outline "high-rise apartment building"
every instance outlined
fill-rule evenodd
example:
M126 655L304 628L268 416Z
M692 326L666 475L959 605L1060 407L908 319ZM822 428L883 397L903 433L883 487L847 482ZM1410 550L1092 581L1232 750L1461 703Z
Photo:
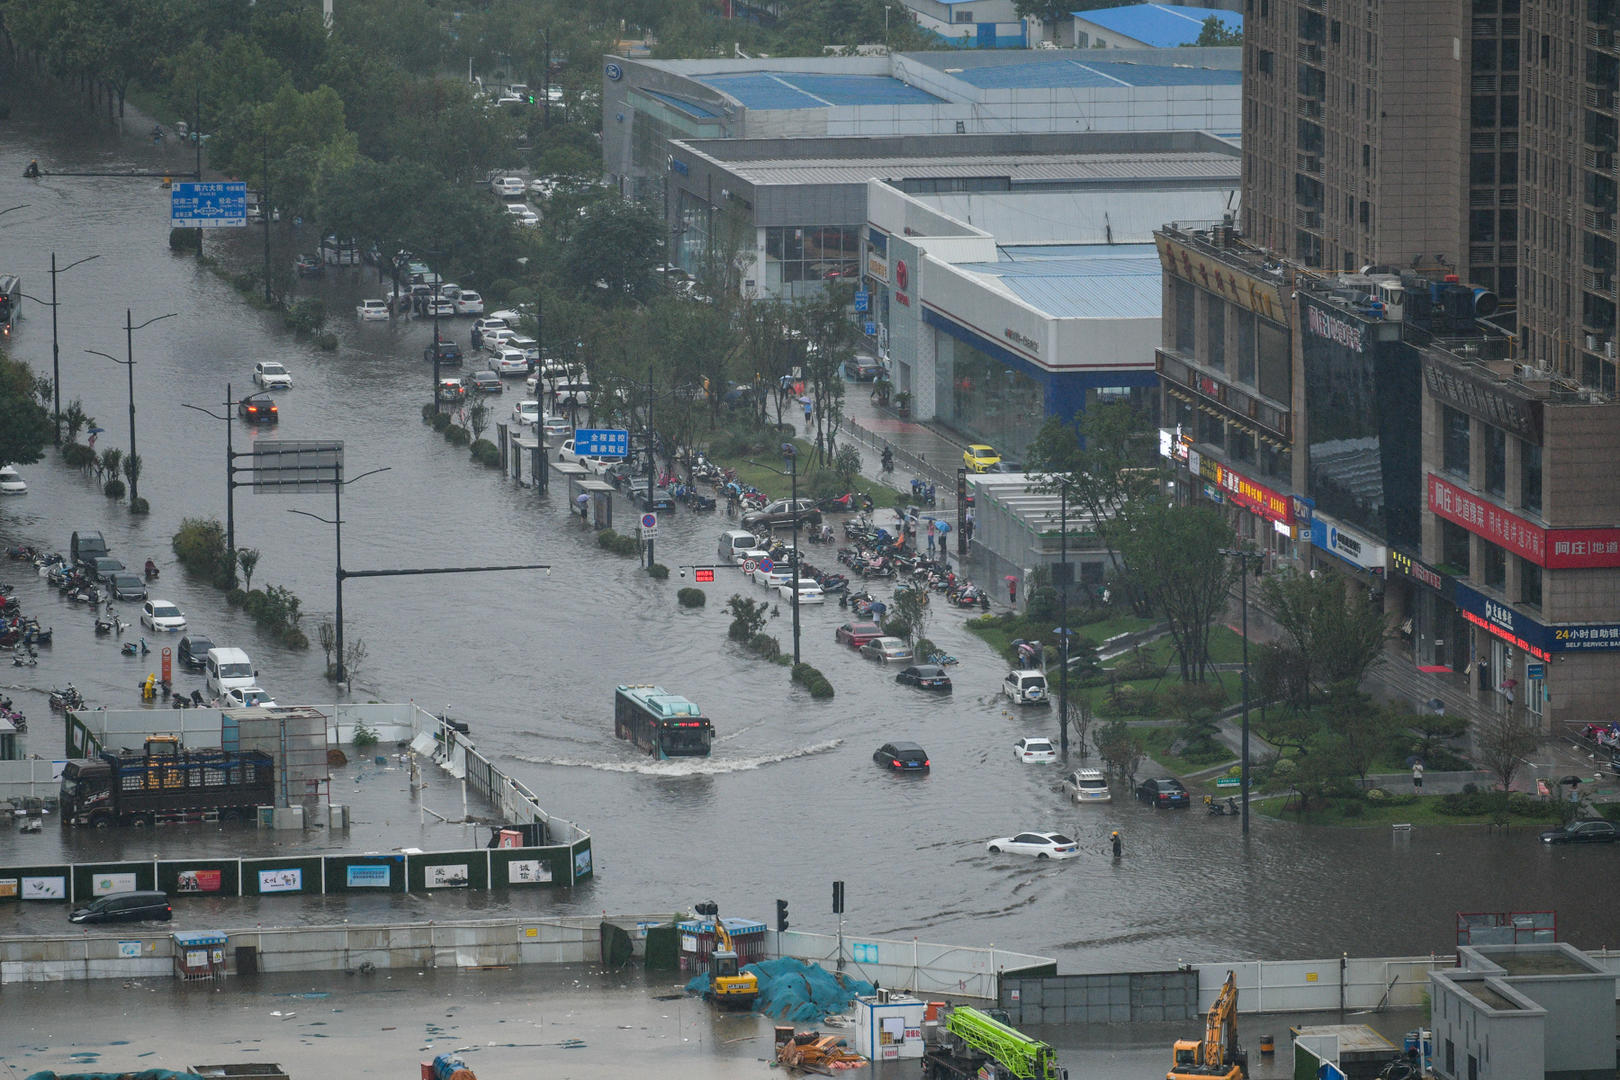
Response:
M1325 271L1352 271L1368 265L1418 269L1436 277L1451 271L1510 300L1518 293L1517 268L1521 37L1519 0L1246 0L1245 25L1243 233L1250 242Z
M1523 162L1522 297L1523 357L1534 364L1610 394L1616 392L1616 201L1617 91L1620 87L1620 3L1615 0L1532 0L1524 5L1524 112L1526 140Z

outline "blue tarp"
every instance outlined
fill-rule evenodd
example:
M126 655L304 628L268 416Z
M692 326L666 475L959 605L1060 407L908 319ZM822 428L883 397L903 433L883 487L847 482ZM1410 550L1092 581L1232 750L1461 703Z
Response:
M759 982L759 997L756 1009L760 1013L796 1023L817 1021L826 1014L844 1012L857 996L874 994L874 984L839 973L829 972L817 965L809 964L794 958L784 957L744 966L743 970L754 972ZM688 992L701 994L707 991L711 977L705 972L687 983Z

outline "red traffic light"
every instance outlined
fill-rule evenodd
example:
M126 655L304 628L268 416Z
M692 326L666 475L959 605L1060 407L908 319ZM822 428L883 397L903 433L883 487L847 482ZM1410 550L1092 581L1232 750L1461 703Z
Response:
M697 568L694 573L694 581L702 583L706 582L711 584L714 580L714 569Z

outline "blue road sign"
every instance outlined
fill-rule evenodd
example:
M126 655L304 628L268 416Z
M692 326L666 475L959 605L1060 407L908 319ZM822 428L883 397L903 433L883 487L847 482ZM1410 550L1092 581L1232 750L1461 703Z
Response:
M758 561L758 569L768 574L774 570L775 564L773 560L767 557Z
M854 293L854 310L858 313L863 313L869 311L870 293L864 290Z
M578 429L574 435L574 453L586 456L623 457L629 454L628 432L626 429Z
M246 227L247 188L245 182L176 182L171 185L171 228L186 228Z
M877 332L877 327L874 321L866 321L863 327L864 333L868 336L876 336Z

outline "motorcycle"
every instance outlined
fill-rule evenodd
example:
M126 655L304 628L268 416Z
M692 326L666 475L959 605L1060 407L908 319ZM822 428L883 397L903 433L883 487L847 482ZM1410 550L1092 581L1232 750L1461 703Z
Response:
M1235 797L1229 796L1223 801L1216 801L1211 795L1205 795L1202 800L1210 816L1241 816L1241 808Z
M121 645L120 650L121 654L126 656L145 655L151 651L143 636L138 643L134 641L126 642Z
M13 666L20 667L30 667L37 666L38 660L37 654L30 650L25 653L20 652L15 654L12 659Z
M150 581L158 579L160 573L159 569L153 560L149 559L145 561L144 572L146 580Z
M885 448L882 454L881 463L883 473L891 473L895 470L893 449Z
M84 700L79 691L70 683L62 689L52 688L49 693L49 703L51 708L58 711L83 708Z
M96 636L104 636L112 633L115 627L115 621L112 617L104 618L98 618L95 620L94 629Z

